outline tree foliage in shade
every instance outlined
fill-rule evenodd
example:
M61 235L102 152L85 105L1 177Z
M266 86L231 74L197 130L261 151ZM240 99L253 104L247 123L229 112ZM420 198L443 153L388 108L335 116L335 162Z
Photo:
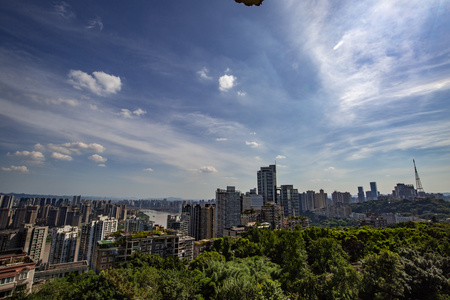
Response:
M164 259L158 256L136 252L121 265L98 274L91 272L78 276L68 276L45 285L38 291L30 295L16 294L15 299L244 299L273 300L296 299L413 299L419 300L444 299L450 298L450 224L438 223L405 223L382 229L376 229L371 227L330 229L326 228L313 228L292 231L280 230L275 231L255 229L248 231L240 238L225 237L214 241L214 251L201 253L190 265L174 256Z

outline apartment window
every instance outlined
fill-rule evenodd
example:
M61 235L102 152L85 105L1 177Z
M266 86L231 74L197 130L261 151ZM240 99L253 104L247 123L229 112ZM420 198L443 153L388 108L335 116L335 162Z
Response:
M0 285L2 284L6 284L12 282L14 282L15 277L13 276L14 277L9 277L1 279L0 280Z
M19 276L19 280L25 279L28 278L28 272L22 272L24 273L20 273Z
M107 258L102 258L101 261L103 263L107 262Z

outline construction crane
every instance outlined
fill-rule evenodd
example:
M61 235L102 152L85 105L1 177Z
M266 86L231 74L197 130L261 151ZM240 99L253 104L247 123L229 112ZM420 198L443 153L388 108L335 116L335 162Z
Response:
M416 191L417 189L418 196L424 196L425 194L424 190L422 186L420 178L416 167L415 161L413 158L413 161L415 173Z

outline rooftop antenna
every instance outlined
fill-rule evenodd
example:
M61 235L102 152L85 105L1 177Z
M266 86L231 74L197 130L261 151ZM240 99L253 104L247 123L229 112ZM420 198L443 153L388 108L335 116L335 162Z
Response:
M418 195L421 196L425 195L424 189L423 189L419 175L416 166L414 158L413 161L414 166L415 174L416 187Z

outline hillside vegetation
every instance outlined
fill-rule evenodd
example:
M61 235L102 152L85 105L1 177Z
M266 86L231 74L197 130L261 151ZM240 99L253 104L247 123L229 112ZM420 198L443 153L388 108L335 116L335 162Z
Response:
M376 229L372 228L332 229L314 227L298 231L275 231L254 229L237 239L226 238L216 239L212 252L205 252L189 264L172 257L166 259L156 256L136 253L122 266L96 274L92 272L79 276L70 276L44 285L41 290L26 297L26 299L421 299L449 299L450 291L450 242L450 228L448 224L409 223L397 224L395 228Z
M420 199L416 200L405 199L401 200L378 200L355 204L351 204L352 211L360 213L398 213L405 216L417 216L417 217L430 220L434 216L438 219L450 218L450 202L440 199Z

